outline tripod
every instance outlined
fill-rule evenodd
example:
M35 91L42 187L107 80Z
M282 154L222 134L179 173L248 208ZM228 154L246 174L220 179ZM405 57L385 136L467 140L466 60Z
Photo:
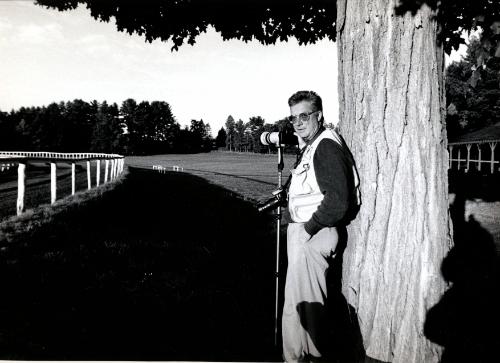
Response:
M279 203L276 209L275 215L276 217L276 253L275 276L275 308L274 331L274 343L277 348L278 345L278 324L279 316L278 318L279 304L279 266L280 244L280 236L282 213L281 207L281 203ZM282 172L284 167L283 156L284 146L280 141L278 147L278 190L282 190Z
M279 269L281 220L282 220L282 205L285 200L286 202L286 193L291 181L292 175L290 174L285 184L282 183L282 173L284 166L283 156L284 150L286 144L282 132L272 132L274 133L264 132L261 136L261 141L264 145L268 145L272 144L276 145L278 153L278 188L272 193L274 197L262 204L258 206L258 211L261 212L274 208L275 209L276 229L276 254L275 277L275 306L274 329L274 344L277 348L279 339L278 334L278 328L279 296ZM296 166L301 154L297 154Z

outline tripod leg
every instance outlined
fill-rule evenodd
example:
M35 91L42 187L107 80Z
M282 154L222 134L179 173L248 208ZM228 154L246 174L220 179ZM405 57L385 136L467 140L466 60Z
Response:
M281 206L278 206L276 210L276 218L277 222L276 227L276 256L275 279L275 302L274 337L275 347L277 347L279 341L278 332L279 332L278 328L279 296L279 271L280 239L281 219L282 213ZM284 166L283 159L283 146L280 139L278 150L278 189L282 189L282 171Z
M277 348L279 340L278 333L278 322L279 318L278 314L279 310L279 266L280 242L280 235L281 213L281 207L278 207L277 212L276 236L276 254L275 277L275 318L274 325L275 323L274 330L274 343Z

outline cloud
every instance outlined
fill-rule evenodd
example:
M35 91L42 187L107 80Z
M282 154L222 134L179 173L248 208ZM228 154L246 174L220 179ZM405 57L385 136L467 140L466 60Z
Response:
M13 41L20 45L51 45L56 44L62 42L65 38L62 30L62 26L56 23L52 23L40 25L32 23L31 24L21 25L18 30L13 36Z
M77 43L81 44L83 45L88 44L105 43L107 38L104 35L100 34L88 34L78 39Z
M14 26L13 25L8 19L4 18L0 18L0 45L1 45L8 42L9 38L8 33L9 35L12 31Z
M0 18L0 32L7 32L12 30L13 29L13 25L8 19L4 18Z

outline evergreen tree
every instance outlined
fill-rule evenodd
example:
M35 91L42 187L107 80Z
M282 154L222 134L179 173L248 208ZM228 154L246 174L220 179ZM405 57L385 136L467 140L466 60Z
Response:
M204 123L203 120L198 121L196 120L191 120L191 125L189 130L191 131L192 137L193 152L207 152L211 150L212 144L211 129L209 125Z
M36 151L44 151L65 152L69 151L70 146L66 145L64 141L64 135L67 129L64 124L64 120L63 116L64 112L64 104L51 103L48 106L37 109L35 116L33 120L31 132L34 137L33 142Z
M41 143L38 139L37 127L35 125L35 119L37 114L41 112L41 108L29 107L31 108L21 107L18 111L12 110L10 114L11 127L13 128L17 137L17 149L20 150L34 151L39 149Z
M226 147L226 144L227 134L224 128L222 126L220 130L219 130L215 140L216 146L217 148L221 148Z
M176 121L169 104L163 101L153 101L150 106L150 113L147 119L147 132L153 146L151 152L156 153L167 153L173 151L175 144L175 138L179 130L179 126Z
M209 152L207 151L211 151L215 146L215 143L212 134L212 132L210 124L208 122L205 124L205 128L204 147L204 151Z
M226 138L226 149L230 151L234 151L235 149L235 123L234 118L230 115L229 115L225 123L226 133L227 133Z
M260 141L260 136L263 131L263 128L265 121L261 116L255 116L250 118L246 128L249 130L250 140L249 147L250 151L259 153L263 150L263 146Z
M64 137L68 145L66 148L75 152L88 152L91 148L91 142L92 134L95 122L95 114L96 108L93 107L88 103L80 99L74 99L76 100L66 102L64 119L67 126Z
M0 111L0 143L2 150L9 151L15 150L18 147L20 147L19 143L19 137L16 131L16 126L13 121L13 117L10 113Z
M133 99L130 98L123 101L119 112L122 117L127 130L127 152L131 155L138 154L139 152L141 141L139 134L140 132L137 117L136 119L137 107L137 102Z
M98 106L97 112L94 117L94 124L91 143L91 151L101 153L116 153L119 148L120 136L122 134L122 130L120 126L120 122L118 118L118 107L116 103L110 105L105 101Z
M241 152L245 146L245 132L246 126L244 122L240 119L235 123L234 138L234 146L235 150Z

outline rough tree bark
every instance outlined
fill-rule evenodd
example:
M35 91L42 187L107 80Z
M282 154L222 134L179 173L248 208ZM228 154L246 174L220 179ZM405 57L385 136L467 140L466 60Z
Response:
M349 228L349 242L344 254L343 277L343 294L356 312L367 356L383 361L404 362L430 362L440 360L440 348L426 339L423 330L427 310L438 301L446 287L440 272L440 265L451 245L450 231L448 221L448 198L446 132L444 120L444 51L437 41L438 26L429 7L424 6L414 15L396 16L395 10L398 0L339 0L337 20L339 68L340 128L355 157L361 178L362 206L356 221Z

